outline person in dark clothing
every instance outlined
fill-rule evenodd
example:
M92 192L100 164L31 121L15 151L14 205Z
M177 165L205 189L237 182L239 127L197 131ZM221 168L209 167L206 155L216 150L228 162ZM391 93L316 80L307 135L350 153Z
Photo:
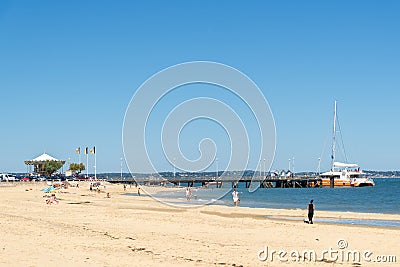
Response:
M308 222L309 224L313 224L313 220L312 222L313 218L314 212L315 207L313 203L313 201L312 199L308 205L308 217L309 221Z

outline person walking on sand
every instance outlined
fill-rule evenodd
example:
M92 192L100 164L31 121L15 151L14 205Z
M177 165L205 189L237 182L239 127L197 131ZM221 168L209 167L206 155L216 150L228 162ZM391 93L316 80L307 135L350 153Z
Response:
M308 205L308 221L309 219L308 223L310 224L313 224L313 218L315 207L313 203L313 198Z
M234 192L233 190L232 195L235 208L236 207L237 207L240 200L238 193L236 190L236 188L234 188Z
M137 193L138 191L138 196L140 196L140 186L138 186L137 189L138 190Z

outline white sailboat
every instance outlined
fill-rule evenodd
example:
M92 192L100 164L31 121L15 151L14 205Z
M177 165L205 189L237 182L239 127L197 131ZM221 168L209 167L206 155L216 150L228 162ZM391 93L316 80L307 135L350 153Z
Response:
M357 164L352 164L337 162L335 161L336 155L336 137L337 129L336 131L337 119L337 103L335 100L334 113L333 141L332 144L332 167L330 171L321 174L320 177L322 180L322 186L331 186L331 179L335 187L354 187L373 186L375 185L373 180L367 177Z

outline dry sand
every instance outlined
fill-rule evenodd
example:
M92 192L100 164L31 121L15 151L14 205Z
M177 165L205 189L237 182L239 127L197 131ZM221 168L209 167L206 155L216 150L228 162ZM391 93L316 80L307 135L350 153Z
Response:
M289 255L284 256L289 262L281 262L275 253L273 261L269 258L265 261L258 260L258 252L268 245L269 253L273 250L297 250L301 253L305 250L315 250L319 259L323 250L339 250L337 243L340 238L348 241L348 248L342 251L355 250L362 252L369 250L373 253L370 257L373 262L378 255L386 256L395 255L398 263L382 263L361 261L362 266L400 266L400 228L367 227L348 225L318 224L309 225L299 221L266 219L266 216L289 217L293 216L306 217L306 210L281 210L218 206L214 205L188 209L176 208L160 203L145 195L140 196L124 196L123 193L136 193L136 188L127 186L127 191L123 192L123 186L107 184L106 189L102 188L100 194L89 191L89 183L80 183L80 188L70 188L61 190L55 194L60 200L59 205L47 205L40 189L44 187L45 183L19 183L15 186L6 186L3 182L0 186L0 266L361 266L351 262L340 262L340 253L338 262L306 260L302 259L300 263L291 262ZM328 212L316 211L316 217L400 220L400 215ZM167 190L162 188L144 188L148 191ZM106 192L111 193L111 198L106 198Z

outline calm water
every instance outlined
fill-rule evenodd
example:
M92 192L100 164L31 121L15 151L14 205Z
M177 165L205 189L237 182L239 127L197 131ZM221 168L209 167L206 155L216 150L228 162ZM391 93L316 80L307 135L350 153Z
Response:
M285 188L287 189L273 188L259 189L252 193L248 192L243 183L239 183L240 206L251 207L288 209L305 209L310 199L314 199L314 203L317 210L374 213L383 213L400 214L400 179L396 178L386 179L374 179L376 186L372 187L352 188L309 188L305 189L299 188ZM197 196L196 201L193 196L189 204L199 204L208 202L212 200L216 200L215 204L232 206L231 190L226 196L221 197L228 188L216 189L205 189L199 188L194 190L192 194ZM174 203L180 203L185 202L185 192L181 191L173 191L160 193L154 196L161 199L165 198L172 199Z
M391 227L400 228L400 221L398 220L382 220L360 219L353 219L337 218L339 219L333 218L322 218L318 217L313 220L316 223L322 222L323 223L338 224L353 225L374 226L380 226ZM270 216L266 216L266 218L273 219L280 219L294 221L304 221L304 218L296 217L286 217L286 218Z

